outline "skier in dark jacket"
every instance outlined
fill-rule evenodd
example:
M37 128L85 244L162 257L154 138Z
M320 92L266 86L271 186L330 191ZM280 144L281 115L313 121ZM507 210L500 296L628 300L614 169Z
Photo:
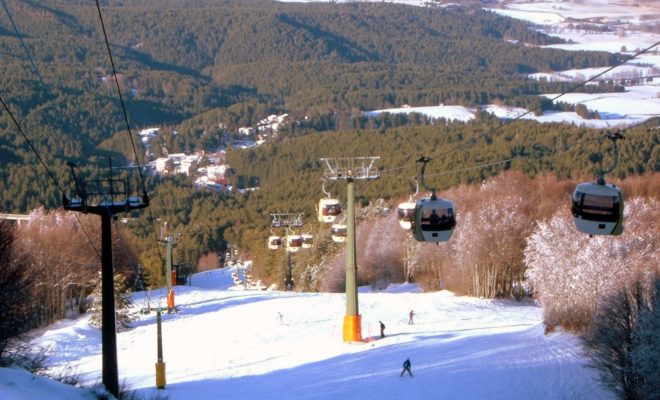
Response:
M413 376L411 370L411 362L410 362L409 358L405 360L403 364L403 371L401 372L400 377L402 377L406 371L409 373L410 377L412 377Z
M381 338L384 338L385 336L384 332L385 328L384 322L383 324L382 321L379 321L380 326L380 330Z

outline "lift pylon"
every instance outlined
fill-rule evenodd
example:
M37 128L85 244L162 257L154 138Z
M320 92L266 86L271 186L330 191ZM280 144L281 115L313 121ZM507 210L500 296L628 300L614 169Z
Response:
M271 213L272 221L271 226L275 228L286 228L284 247L286 255L286 265L285 288L288 291L293 289L294 281L293 282L291 259L291 253L302 247L303 241L302 236L296 235L295 242L292 242L293 236L292 228L298 228L303 226L304 213L285 213Z
M101 219L102 239L102 288L102 381L107 390L117 398L119 394L115 310L114 291L114 277L112 251L112 220L116 214L137 210L149 206L149 200L145 190L141 196L133 195L128 179L115 179L111 176L107 179L84 181L77 177L72 163L66 163L71 169L75 185L74 195L70 197L63 193L62 202L65 210L99 215Z
M361 318L358 307L356 247L354 198L354 180L372 180L380 177L373 165L380 157L345 157L343 158L321 158L326 167L323 178L331 180L346 180L347 186L347 247L346 252L347 256L346 265L346 313L343 323L343 342L362 342L361 327Z

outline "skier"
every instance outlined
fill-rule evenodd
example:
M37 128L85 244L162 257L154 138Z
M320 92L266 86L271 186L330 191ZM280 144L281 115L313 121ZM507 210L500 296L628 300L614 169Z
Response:
M411 370L411 363L409 359L409 358L405 360L403 364L403 370L400 375L401 378L406 371L407 371L411 377L413 376Z
M380 330L381 338L384 338L385 336L384 332L385 328L385 324L381 321L379 321L380 326Z
M411 325L413 324L413 319L414 313L412 309L409 314L409 319L408 324Z

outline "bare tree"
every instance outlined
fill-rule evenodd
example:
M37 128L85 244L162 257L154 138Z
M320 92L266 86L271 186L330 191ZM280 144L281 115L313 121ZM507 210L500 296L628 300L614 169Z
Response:
M524 277L523 253L525 237L530 233L533 227L533 219L539 204L536 199L541 196L533 180L519 173L512 172L503 174L480 185L463 186L447 192L446 196L457 204L457 226L453 237L448 243L449 249L442 245L437 246L437 251L443 252L445 258L449 257L449 263L443 262L435 263L443 268L448 289L461 293L490 298L499 297L521 297Z
M3 221L0 225L0 365L2 365L3 356L11 339L26 331L34 326L33 313L32 284L29 273L20 261L12 257L11 250L13 235L11 223Z
M93 288L93 282L100 268L101 261L100 236L100 221L95 216L56 211L48 212L39 208L31 213L28 221L17 228L16 240L13 247L15 257L23 260L34 282L36 301L38 305L36 315L40 324L48 324L65 317L67 312L72 311L78 313L86 308L85 300ZM137 265L134 253L127 244L129 241L121 230L115 229L113 233L113 260L116 270L132 280L134 269Z
M639 279L628 287L621 288L602 299L595 314L593 323L582 337L592 361L591 366L600 372L601 381L621 398L630 400L659 398L660 392L660 383L657 366L660 361L660 345L657 340L657 329L660 324L660 317L658 312L660 284L660 277L656 277L649 286Z
M93 248L89 243L99 243L87 234L100 232L97 226L92 225L92 221L86 216L76 219L72 213L58 212L49 213L41 209L32 212L28 221L17 230L16 252L26 263L34 280L39 307L38 315L41 323L51 323L65 316L66 310L80 305L91 289L90 282L100 268L100 251Z

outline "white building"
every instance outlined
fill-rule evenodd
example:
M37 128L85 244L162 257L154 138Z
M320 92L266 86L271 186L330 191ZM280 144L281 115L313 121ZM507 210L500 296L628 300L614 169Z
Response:
M240 127L238 130L239 134L247 136L252 135L255 133L255 129L252 127Z
M227 167L227 165L213 165L207 167L207 176L210 180L214 180L224 178Z
M184 153L178 153L176 154L170 154L166 157L156 159L155 164L157 173L165 173L166 167L169 162L173 164L175 168L174 172L189 175L192 173L196 172L196 166L200 159L200 154L188 155Z
M155 160L156 170L157 173L164 173L165 171L166 166L169 159L168 157L160 157L162 158L158 158Z

